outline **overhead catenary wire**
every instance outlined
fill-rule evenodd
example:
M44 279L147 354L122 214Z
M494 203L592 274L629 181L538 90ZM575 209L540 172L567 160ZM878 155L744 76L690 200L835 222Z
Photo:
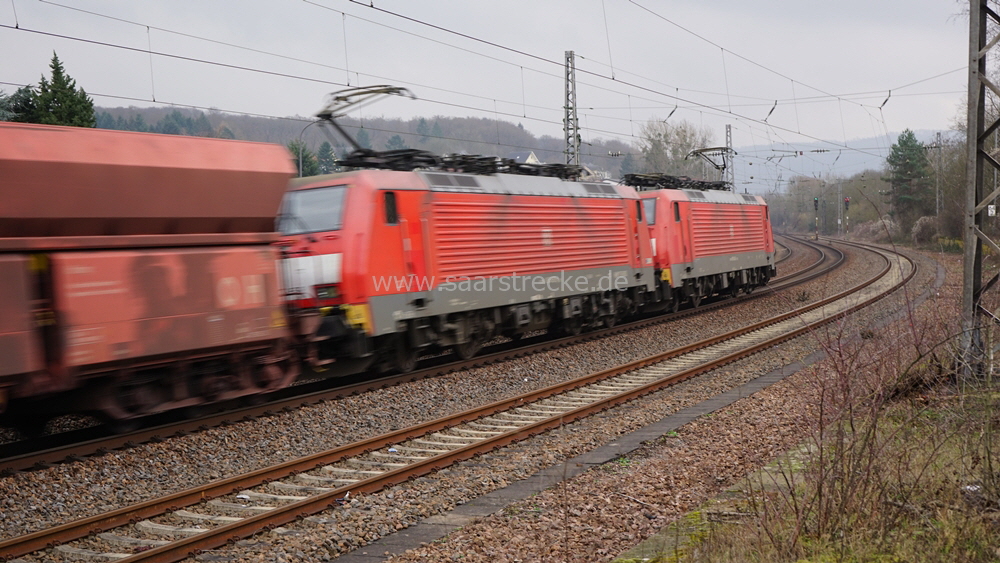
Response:
M457 107L470 110L472 111L489 112L489 110L485 108L480 108L472 107L467 105L448 103L450 102L443 102L439 101L435 103L441 103L453 107ZM613 131L609 131L597 129L592 129L588 127L592 132L606 133L611 135L628 137L630 136L634 138L634 131L631 135L627 135L617 132ZM690 107L703 109L707 110L711 110L720 111L720 108L716 108L713 106L706 104L697 103L693 103ZM524 109L526 105L527 106L523 90L523 81L522 84L522 97L521 104L522 108L521 117L528 118ZM441 89L439 90L461 95L471 95L466 93L458 92L453 90ZM557 124L559 122L548 120L540 119L536 119L536 121L543 123ZM153 53L150 45L147 49L148 56L151 58ZM810 138L823 142L825 140L814 137L808 135L804 135ZM493 112L495 116L499 114L495 105ZM614 119L616 118L605 116L601 116L601 119ZM58 5L54 3L46 0L40 0L43 2L55 5ZM241 69L241 67L234 65L227 65L232 68ZM613 67L612 71L612 75L610 79L615 80L614 73L615 71ZM652 92L658 95L666 95L663 93L654 91ZM346 15L341 11L342 19L346 19ZM524 67L525 66L521 65L519 67L523 74ZM327 81L319 81L333 84L337 84L335 82ZM312 64L319 64L312 61L303 61ZM245 68L248 70L258 71L261 69L255 69ZM675 100L680 100L680 96L674 96ZM169 54L165 54L157 53L159 55L166 56L170 56ZM793 131L789 129L784 129L791 132L798 133L797 131ZM271 73L279 76L284 73ZM834 98L839 99L839 97L832 95L828 95ZM885 127L885 123L883 119L881 122L884 128ZM596 73L590 73L596 76L602 76ZM630 123L633 123L633 119L630 115ZM514 114L510 114L504 113L503 115L507 115L514 116ZM676 108L679 107L676 103L674 106L676 112ZM536 106L545 109L549 109L542 106ZM494 99L494 104L496 104L498 100ZM455 48L459 48L452 45L448 46ZM77 9L72 7L67 7L70 9ZM610 54L610 42L609 44L609 56ZM153 97L155 103L155 91ZM316 4L313 2L307 2L311 4ZM543 58L539 58L539 60L546 60ZM477 53L482 56L487 56L489 55L484 55ZM356 4L361 4L358 2L353 2ZM794 81L792 81L793 87L794 89ZM346 40L346 32L345 34L345 42ZM351 72L345 68L347 72ZM604 75L603 78L609 78L605 76ZM798 110L796 103L796 111ZM352 15L352 17L358 17L353 15ZM631 94L630 96L630 103L631 101ZM484 97L484 99L490 99L485 97ZM846 145L846 138L845 140L845 147ZM364 6L367 7L373 7L371 6ZM371 21L370 19L365 21ZM383 23L378 25L384 25ZM403 33L408 33L407 31ZM221 63L224 65L226 63ZM612 89L608 91L613 91ZM508 103L507 101L503 103ZM536 107L535 105L531 107ZM346 53L346 46L345 51Z
M53 5L75 10L81 11L102 17L107 17L112 19L116 19L120 21L125 21L129 23L135 23L128 20L124 20L120 18L116 18L112 16L108 16L85 10L81 10L77 8L56 3L49 0L40 0L43 2ZM410 32L389 26L386 25L379 22L374 22L371 20L352 15L352 17L362 20L366 21L404 33L410 34L411 35L415 35L429 41L436 41L436 40L422 36L414 34ZM337 12L342 14L342 17L346 18L347 14L338 10L334 10L333 8L330 8L309 0L303 0L307 3L314 5ZM444 89L440 89L440 90L460 95L470 95L464 93L458 92L451 90ZM705 109L709 109L714 107L709 105L703 104L697 104L696 107L701 107ZM213 40L207 39L192 35L193 34L186 34L180 33L183 35L211 41L215 41ZM462 49L462 48L454 45L442 43L452 48ZM426 25L430 25L439 29L446 29L439 26L433 26L433 24L427 24L424 22L420 22ZM485 108L480 108L476 111L488 112L489 110ZM311 64L322 64L320 63L315 63L312 61L305 61L302 59L298 59ZM812 136L806 135L806 136L811 138L815 140L823 140ZM482 56L488 57L490 56L480 53L476 53L477 55ZM471 38L473 37L466 34L459 34L467 37ZM525 112L522 109L522 116L527 117ZM535 57L541 60L547 60L542 57ZM762 65L759 65L759 63L754 63L763 68L767 68ZM839 99L839 96L830 95L828 96L834 97ZM522 98L522 107L526 104ZM273 53L268 53L269 54L277 56L281 56ZM493 43L489 43L493 45L498 46L500 45ZM798 108L796 106L796 116L798 112ZM260 52L266 52L258 50L250 49ZM704 40L709 41L699 36L698 37ZM244 48L246 47L240 46L236 46L240 48ZM523 73L523 66L520 66L521 69ZM365 7L375 7L370 5L369 5ZM737 54L733 53L735 56L741 56ZM676 25L674 22L670 22L671 24ZM179 33L181 32L176 32L170 31L173 33ZM490 99L486 97L481 97L485 99ZM691 32L685 28L685 31ZM355 2L353 3L359 4L359 2ZM417 20L413 19L413 21L421 21ZM406 17L405 15L400 17ZM523 53L523 51L517 51ZM551 60L546 62L552 62ZM512 62L507 64L513 64ZM621 135L619 133L615 135ZM328 65L322 65L325 66L330 66ZM136 25L141 25L140 23ZM496 60L501 60L497 59L493 58ZM506 60L502 62L507 62ZM605 133L610 133L609 131ZM229 44L233 46L235 45ZM634 137L634 133L632 136ZM346 42L346 35L345 40ZM745 58L746 57L740 57ZM793 86L794 89L794 83Z
M347 0L353 4L391 15L415 23L468 39L551 64L561 66L561 62L550 59L473 36L386 9L369 4L364 3L359 0ZM617 80L616 83L626 85L648 93L666 97L694 105L705 110L718 111L713 107L695 101L689 100L630 82ZM807 138L832 145L839 148L851 148L844 145L801 132L774 125L769 125L786 131L795 133ZM609 76L578 68L578 72L610 80ZM732 113L745 119L757 121L750 117ZM816 88L817 91L833 96L832 95ZM776 73L785 78L789 77ZM629 0L634 4L634 0Z

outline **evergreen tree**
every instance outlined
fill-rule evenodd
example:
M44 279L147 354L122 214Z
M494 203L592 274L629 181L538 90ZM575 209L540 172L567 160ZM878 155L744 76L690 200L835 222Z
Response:
M116 129L115 124L115 120L107 111L103 111L96 116L96 127L102 129Z
M175 110L161 119L152 129L155 132L166 134L173 134L177 135L184 134L192 134L193 127L193 120L189 117L184 116L180 111Z
M371 149L372 147L369 135L366 130L362 128L358 132L355 138L355 140L359 146L365 149Z
M214 131L210 123L204 113L198 112L198 117L190 121L190 127L187 133L195 136L210 137L214 137Z
M153 131L161 134L178 135L182 134L183 130L181 126L175 120L164 118L154 126Z
M140 114L133 114L125 123L122 129L131 131L146 132L150 131L150 127L146 123L142 115ZM121 119L120 115L118 119Z
M438 138L442 137L443 135L442 129L439 123L436 120L431 131L431 136Z
M27 122L35 122L36 106L35 94L30 86L25 86L15 91L12 95L8 96L0 91L0 121Z
M321 145L317 153L317 161L319 169L319 173L324 174L332 173L337 171L336 160L336 156L330 143L325 140Z
M386 145L386 150L401 150L409 148L405 143L400 135L395 135L390 138Z
M638 172L638 167L635 159L631 153L626 153L626 154L621 163L620 169L620 173L622 178L627 174L633 174Z
M0 89L0 121L13 121L14 113L10 110L9 105L10 104L9 100L10 96L9 96L4 92Z
M62 125L86 127L95 127L96 121L93 101L82 88L76 88L76 81L67 74L61 62L54 52L50 65L52 73L51 81L42 76L37 93L33 94L35 109L32 122L54 125Z
M215 137L222 139L236 139L235 135L229 127L222 125L215 134Z
M904 231L908 232L915 221L922 216L933 214L935 205L930 165L923 144L918 141L911 130L907 129L898 137L897 143L892 145L890 154L886 159L889 176L884 179L891 184L893 212Z
M428 140L430 132L430 128L425 118L420 118L416 128L416 132L420 135L420 142L425 142Z
M293 156L293 165L297 168L299 176L314 176L320 173L316 157L306 146L303 141L295 140L288 143L287 147Z

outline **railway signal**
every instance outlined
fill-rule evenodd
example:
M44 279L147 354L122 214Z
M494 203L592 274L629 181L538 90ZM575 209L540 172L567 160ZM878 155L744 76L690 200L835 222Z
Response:
M849 197L844 197L845 215L845 234L849 233L849 206L851 198Z

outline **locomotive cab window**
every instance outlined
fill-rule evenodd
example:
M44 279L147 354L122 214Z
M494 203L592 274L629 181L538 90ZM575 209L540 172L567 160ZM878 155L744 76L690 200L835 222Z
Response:
M286 192L284 197L277 223L277 229L284 235L292 235L335 230L340 230L342 226L345 200L347 189L347 185L339 185Z
M396 202L396 196L395 192L388 191L384 193L384 204L385 220L386 224L394 225L399 223Z
M674 212L675 222L680 222L681 218L679 209L679 205L678 201L673 203L673 208Z
M641 200L642 203L645 209L645 215L647 224L654 225L656 221L656 212L655 214L657 198L646 198Z

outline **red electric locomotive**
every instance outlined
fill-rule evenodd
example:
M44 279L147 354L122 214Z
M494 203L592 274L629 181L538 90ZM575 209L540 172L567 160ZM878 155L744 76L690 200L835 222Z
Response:
M676 311L684 301L698 307L702 299L715 295L737 295L741 290L749 294L754 288L765 285L775 274L773 237L766 202L759 196L708 189L654 189L640 192L648 223L657 277L659 281L657 295L663 304ZM703 184L685 179L684 184L691 187ZM644 185L658 185L647 177Z
M274 217L293 171L288 152L278 145L81 128L0 123L0 400L0 414L8 402L20 412L8 413L23 423L46 413L95 411L115 420L236 397L285 386L297 375L297 360L290 354L276 263Z
M438 170L359 170L353 172L293 180L279 215L283 271L291 326L316 366L347 359L368 360L385 369L412 370L421 351L450 347L462 358L472 357L486 341L499 334L517 338L531 330L556 328L572 334L597 323L610 324L638 308L655 286L649 234L635 190L626 186L503 173L484 175Z

